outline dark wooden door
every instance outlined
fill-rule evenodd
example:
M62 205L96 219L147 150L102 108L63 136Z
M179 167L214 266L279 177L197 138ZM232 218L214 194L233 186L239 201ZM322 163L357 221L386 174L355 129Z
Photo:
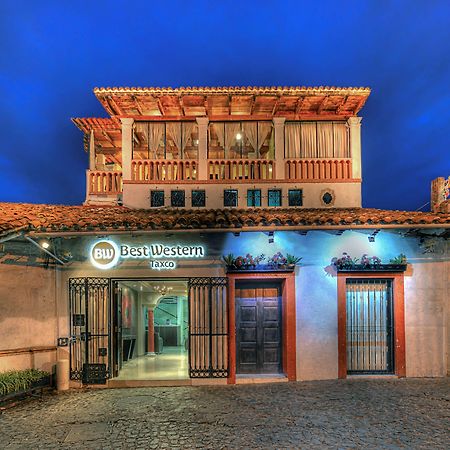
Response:
M237 363L236 372L242 374L262 374L279 373L281 369L281 294L279 284L271 283L237 283L235 292L236 312L236 339Z

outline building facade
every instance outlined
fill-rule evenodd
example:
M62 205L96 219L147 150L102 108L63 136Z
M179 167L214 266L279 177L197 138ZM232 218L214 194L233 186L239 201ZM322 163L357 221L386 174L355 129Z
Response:
M2 204L0 277L1 325L0 370L32 366L49 369L58 363L60 377L66 377L74 387L89 384L116 386L234 383L328 379L377 374L404 377L446 376L449 369L449 245L448 183L443 179L433 182L433 213L372 210L361 207L361 110L371 90L364 88L106 88L93 91L111 117L72 119L84 134L85 150L89 152L89 168L86 173L86 200L83 206L65 206Z

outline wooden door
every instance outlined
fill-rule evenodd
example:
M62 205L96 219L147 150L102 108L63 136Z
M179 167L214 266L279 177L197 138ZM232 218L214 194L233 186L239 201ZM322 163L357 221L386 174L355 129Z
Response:
M281 372L281 294L280 285L275 283L247 282L237 283L235 292L236 312L236 339L237 363L236 372L242 374L272 374Z

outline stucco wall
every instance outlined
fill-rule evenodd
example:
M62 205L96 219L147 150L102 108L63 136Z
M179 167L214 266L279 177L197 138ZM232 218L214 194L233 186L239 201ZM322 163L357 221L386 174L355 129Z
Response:
M0 351L29 348L30 347L51 347L56 345L57 334L56 323L55 281L55 270L28 266L18 266L7 264L0 264ZM13 369L38 368L51 371L56 357L56 351L37 351L33 353L27 352L0 356L0 371Z

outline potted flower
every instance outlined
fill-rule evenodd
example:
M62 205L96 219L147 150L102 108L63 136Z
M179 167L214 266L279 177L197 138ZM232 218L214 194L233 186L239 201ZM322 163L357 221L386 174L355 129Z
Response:
M286 259L286 263L289 268L293 268L301 261L302 257L297 257L288 253L287 252Z
M344 252L341 258L333 257L330 264L335 267L339 271L369 271L367 270L388 272L391 271L402 271L406 270L406 256L402 254L395 258L390 260L390 264L383 264L380 258L376 256L368 256L367 254L363 254L361 258L352 258L348 253Z

